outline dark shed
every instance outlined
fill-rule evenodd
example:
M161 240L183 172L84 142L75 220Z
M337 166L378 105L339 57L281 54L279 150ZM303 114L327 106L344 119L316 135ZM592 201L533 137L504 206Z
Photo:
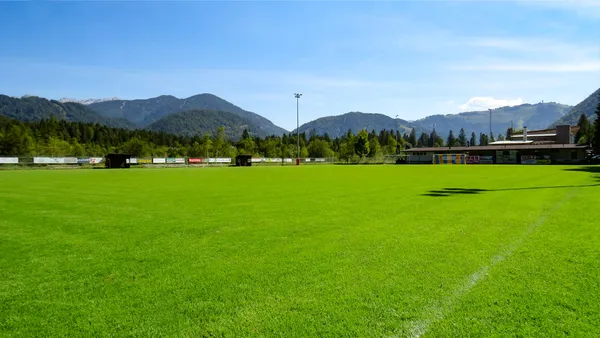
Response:
M236 166L250 166L252 165L252 161L251 160L252 156L250 155L237 155L236 158Z
M105 168L130 168L130 165L128 160L131 158L131 155L125 154L107 154L105 157Z

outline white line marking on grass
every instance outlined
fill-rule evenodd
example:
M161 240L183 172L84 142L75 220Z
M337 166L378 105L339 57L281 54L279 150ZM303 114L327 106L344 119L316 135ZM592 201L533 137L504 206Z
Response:
M492 258L489 265L483 267L466 278L464 282L447 297L438 303L426 308L421 320L413 321L409 332L409 337L417 338L426 333L433 324L443 319L453 308L457 300L467 293L487 275L487 272L497 264L509 257L537 228L543 224L549 215L553 213L563 205L568 200L573 196L575 190L573 188L564 198L556 203L552 208L548 210L535 222L530 225L522 236L511 244L503 251Z

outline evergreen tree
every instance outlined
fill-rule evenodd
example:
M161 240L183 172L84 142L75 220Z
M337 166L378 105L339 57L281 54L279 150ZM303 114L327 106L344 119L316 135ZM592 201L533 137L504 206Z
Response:
M506 140L510 140L513 133L513 128L511 128L509 127L506 132Z
M459 134L458 139L457 139L460 146L467 146L467 139L466 134L463 128L461 128Z
M575 136L575 140L574 140L576 144L583 144L588 143L591 141L590 136L591 129L591 125L585 114L581 114L581 115L577 124L580 128L576 135Z
M369 154L370 150L370 146L368 136L368 134L366 130L361 130L358 134L355 145L355 153L359 155L360 157L364 157Z
M439 147L443 146L444 142L442 138L439 136L435 130L433 130L430 135L428 145L430 147Z
M417 141L415 129L413 128L410 133L408 144L409 142L411 146L415 147L417 145Z
M486 134L480 133L479 144L479 146L487 146L488 144L488 136Z
M419 136L419 140L417 142L417 146L420 147L427 147L429 144L429 135L426 134L428 133L422 132L420 138Z
M471 146L476 146L477 141L476 139L476 135L473 131L471 137L469 144Z
M247 129L244 129L244 130L242 134L242 139L245 140L250 138L250 137L249 133Z
M447 140L447 146L450 147L455 146L456 140L456 139L454 135L452 130L450 130L449 133Z

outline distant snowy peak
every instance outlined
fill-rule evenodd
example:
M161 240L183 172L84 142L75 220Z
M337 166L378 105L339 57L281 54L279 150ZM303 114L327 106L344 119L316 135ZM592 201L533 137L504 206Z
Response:
M116 97L111 97L113 98L94 99L90 99L80 100L68 98L63 98L59 100L61 103L70 102L81 103L79 104L87 105L95 103L105 102L108 101L112 101L121 100L120 98Z

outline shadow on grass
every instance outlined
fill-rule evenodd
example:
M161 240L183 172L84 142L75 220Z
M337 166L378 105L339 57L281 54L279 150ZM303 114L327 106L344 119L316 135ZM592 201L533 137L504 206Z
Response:
M585 172L597 174L600 174L600 165L596 166L585 166L572 168L564 169L564 171L577 172Z
M536 190L549 189L581 188L589 187L593 187L600 186L600 177L596 177L596 179L599 183L594 184L580 185L571 185L555 186L537 187L515 188L491 189L481 189L459 188L445 188L441 190L432 190L427 193L421 195L421 196L436 197L446 197L454 195L474 195L483 193L487 192L506 191Z

